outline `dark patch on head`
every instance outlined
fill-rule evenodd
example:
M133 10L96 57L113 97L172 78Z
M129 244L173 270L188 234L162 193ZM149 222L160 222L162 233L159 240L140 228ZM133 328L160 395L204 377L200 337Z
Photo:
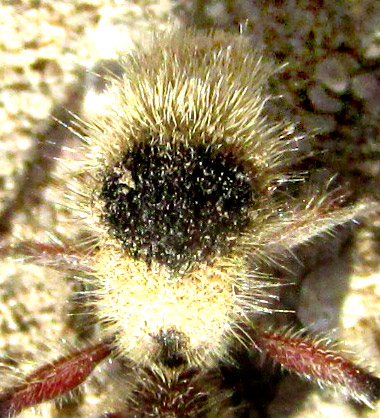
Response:
M249 209L255 200L251 177L231 153L224 153L215 146L198 144L190 146L179 144L154 145L142 143L134 145L113 168L104 175L100 196L104 203L104 211L103 218L112 236L118 239L127 253L136 258L142 258L149 263L154 260L173 269L177 269L192 262L204 260L213 253L228 250L227 236L238 235L249 223Z
M186 363L186 359L184 353L186 346L186 337L182 333L172 328L165 331L161 330L158 335L152 335L152 338L157 341L160 346L159 357L159 362L164 365L170 368L177 368L184 365Z

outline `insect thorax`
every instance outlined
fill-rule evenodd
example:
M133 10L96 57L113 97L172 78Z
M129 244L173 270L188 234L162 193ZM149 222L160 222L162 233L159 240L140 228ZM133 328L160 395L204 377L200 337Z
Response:
M255 200L250 177L231 152L226 154L217 145L200 143L160 144L150 142L134 144L113 167L104 174L100 197L103 202L103 219L111 235L121 242L123 249L128 255L149 262L156 261L172 269L180 268L194 262L205 261L210 255L228 252L236 236L249 225L249 211Z

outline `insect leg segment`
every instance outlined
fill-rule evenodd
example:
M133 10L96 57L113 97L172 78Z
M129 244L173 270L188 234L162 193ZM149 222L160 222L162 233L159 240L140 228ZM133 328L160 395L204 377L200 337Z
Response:
M91 273L91 268L81 255L80 251L72 247L69 249L64 243L44 243L38 242L25 241L12 245L5 244L0 246L0 258L11 258L28 262L31 261L37 265L49 267L66 271L74 270Z
M291 331L287 331L282 333L274 331L255 331L253 335L254 345L271 359L282 366L286 370L293 372L311 381L317 382L320 386L329 386L339 390L358 402L363 403L370 407L380 398L380 379L372 375L359 366L352 363L322 341L314 340L310 337L305 337Z
M82 383L90 374L97 364L108 357L113 352L109 343L104 341L88 348L76 352L41 367L25 378L24 383L10 388L0 394L0 418L4 418L18 414L24 409L55 398L73 389Z

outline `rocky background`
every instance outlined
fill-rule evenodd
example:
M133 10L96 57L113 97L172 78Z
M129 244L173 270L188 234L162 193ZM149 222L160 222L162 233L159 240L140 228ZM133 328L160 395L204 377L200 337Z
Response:
M380 3L376 0L271 0L189 1L183 0L91 1L27 0L15 2L3 0L0 6L0 219L3 246L22 240L45 242L53 235L64 242L80 233L80 226L70 222L71 208L63 204L65 165L56 167L57 160L81 159L75 147L79 142L63 124L71 124L71 112L85 118L88 112L96 111L93 98L89 94L94 78L90 71L99 64L113 59L137 40L141 42L151 30L162 30L174 24L204 28L218 28L235 32L241 30L252 39L252 48L261 48L265 59L272 59L280 68L267 83L274 98L267 114L272 121L286 118L297 124L297 130L308 135L303 145L311 156L298 168L312 172L310 176L329 178L334 174L336 186L345 190L350 201L370 200L376 203L379 199L380 145ZM379 214L373 211L354 228L343 228L335 238L328 240L328 250L324 251L316 246L299 266L293 266L293 273L299 277L299 285L283 294L283 304L296 311L297 320L317 333L342 340L346 349L380 376L380 277L379 273L380 223ZM0 295L0 372L11 381L42 362L55 358L72 347L84 344L96 335L97 329L92 323L90 313L79 313L78 281L64 273L6 257L1 262ZM337 394L305 383L292 375L269 381L268 395L252 396L252 390L245 387L257 378L245 367L245 373L226 373L238 396L247 406L241 410L241 416L277 418L294 417L379 417L380 405L374 410L358 407ZM98 369L86 386L86 390L42 406L38 411L26 411L23 416L66 417L98 417L107 407L107 398L112 389L112 378ZM65 147L58 153L55 145L59 141L64 141Z

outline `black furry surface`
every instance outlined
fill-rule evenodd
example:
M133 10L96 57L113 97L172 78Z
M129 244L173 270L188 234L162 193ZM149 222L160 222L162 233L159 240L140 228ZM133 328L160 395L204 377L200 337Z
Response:
M164 145L136 144L124 156L105 176L100 196L104 203L104 219L112 235L120 240L125 251L135 258L142 258L148 262L155 260L173 269L177 269L194 261L204 260L211 254L228 250L226 237L231 234L235 236L247 226L249 208L254 204L254 191L251 185L251 179L231 153L223 153L214 146L197 144L187 147L183 144L174 146L169 143Z

